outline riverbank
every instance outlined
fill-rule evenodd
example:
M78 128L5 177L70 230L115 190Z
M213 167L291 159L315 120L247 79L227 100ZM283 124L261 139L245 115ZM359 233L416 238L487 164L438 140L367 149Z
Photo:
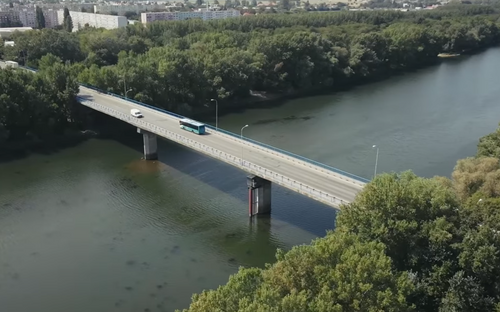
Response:
M250 97L226 102L222 101L219 102L218 113L220 117L228 114L241 113L248 109L258 109L279 107L288 101L313 96L334 95L335 93L347 91L366 85L387 80L396 77L408 75L433 66L438 66L444 62L461 60L467 57L483 53L489 49L495 48L499 46L497 43L488 47L481 47L474 49L464 50L461 54L455 53L438 53L434 59L430 59L417 65L412 67L393 69L387 69L384 71L379 71L376 75L360 78L354 81L345 82L341 82L332 87L318 87L313 89L303 90L293 90L283 93L274 93L263 91L250 91ZM215 121L214 112L215 108L213 103L208 104L197 108L190 117L197 119Z
M383 12L310 15L280 15L242 19L213 23L200 23L193 21L154 24L154 29L129 27L126 38L112 31L97 34L90 31L78 34L77 42L83 47L93 40L114 38L118 41L128 39L134 42L140 38L151 42L137 53L136 46L109 46L107 54L96 58L92 55L102 53L87 45L81 60L70 61L79 81L113 93L124 95L135 100L186 116L199 116L204 113L215 115L215 106L210 99L217 99L222 113L267 105L272 102L316 94L324 94L378 80L403 72L410 72L427 64L435 62L439 53L456 53L494 45L500 41L499 26L493 22L494 16L482 9L472 14L468 5L455 10L437 10L410 18L408 14ZM463 42L460 33L448 30L478 31L478 36ZM72 59L70 55L58 55L63 62ZM110 51L125 50L119 57ZM249 97L249 93L257 91L263 93Z
M464 55L452 58L448 58L436 56L436 58L412 67L381 71L376 75L360 78L354 81L345 82L340 82L332 87L318 87L306 90L292 90L282 93L274 93L263 91L250 91L250 97L231 101L219 101L218 116L221 117L229 114L242 113L246 110L251 109L259 109L279 107L288 101L308 97L316 96L333 95L339 92L343 92L351 90L358 87L369 85L369 84L384 81L396 77L408 75L433 66L437 66L452 59L455 60L465 56ZM198 108L188 116L194 119L200 119L214 121L215 104L213 102ZM469 51L466 55L474 55L488 50L488 48ZM491 48L497 47L493 45Z
M0 162L10 161L26 157L33 153L48 154L55 153L65 148L73 147L91 138L98 136L98 133L92 130L67 130L62 134L56 135L52 135L42 138L25 139L20 141L6 142L0 143Z

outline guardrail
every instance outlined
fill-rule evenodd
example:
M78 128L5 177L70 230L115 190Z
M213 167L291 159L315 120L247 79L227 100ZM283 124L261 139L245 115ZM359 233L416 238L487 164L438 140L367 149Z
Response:
M333 207L339 208L348 202L334 196L330 194L301 183L290 178L230 154L224 152L168 130L159 126L150 123L141 119L134 118L127 114L119 112L108 107L78 96L79 101L84 105L101 112L166 138L215 158L231 164L234 166L266 179L294 191Z
M215 133L224 134L237 141L251 144L253 148L264 150L282 158L287 159L295 163L312 168L327 174L336 173L341 176L336 177L346 180L343 176L364 183L370 182L370 180L350 173L313 160L275 147L261 142L244 137L242 138L236 134L210 125L206 125L206 127ZM181 119L187 117L153 106L116 94L102 90L94 86L80 83L81 86L122 99L147 108ZM36 69L25 66L18 66L29 70L36 71Z

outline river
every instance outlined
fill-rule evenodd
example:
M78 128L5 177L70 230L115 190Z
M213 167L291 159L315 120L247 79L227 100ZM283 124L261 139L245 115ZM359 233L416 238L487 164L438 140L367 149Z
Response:
M279 187L273 187L273 215L249 222L247 214L247 195L245 173L167 141L160 141L158 162L141 161L141 137L127 125L106 118L109 124L104 138L90 140L71 148L34 155L13 161L0 163L0 312L50 312L169 311L188 307L192 293L221 285L241 266L260 266L273 261L276 248L290 248L294 245L306 243L335 227L335 210ZM449 176L457 160L474 154L478 138L494 130L500 120L500 90L496 84L500 79L500 48L494 48L478 55L446 61L437 66L335 94L297 99L269 109L253 109L221 117L218 126L237 133L248 123L243 135L368 178L373 175L376 151L372 146L376 144L380 149L378 173L411 169L421 176L443 175Z

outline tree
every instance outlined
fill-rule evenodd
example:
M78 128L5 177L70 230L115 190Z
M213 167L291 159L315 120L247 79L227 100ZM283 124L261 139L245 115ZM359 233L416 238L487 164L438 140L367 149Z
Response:
M392 259L394 268L400 272L415 272L416 293L411 301L416 305L418 311L438 311L443 293L449 289L449 281L455 274L457 265L456 260L459 252L452 246L460 241L458 234L459 217L457 212L459 205L452 188L447 187L441 180L420 178L410 172L399 174L384 174L376 177L358 196L354 202L344 207L337 219L337 230L358 235L364 241L375 241L383 243L386 247L386 254Z
M251 0L251 5L250 3L251 7L256 7L257 5L257 0Z
M383 244L373 242L363 243L357 236L341 233L329 233L326 237L315 240L312 245L295 247L287 253L278 250L276 264L268 265L265 270L257 269L242 269L230 278L229 283L213 291L207 291L193 297L193 302L187 312L206 312L227 311L242 312L291 311L312 312L401 311L411 311L412 307L404 299L413 290L409 273L395 274L391 271L391 261L384 253Z
M47 94L46 95L51 98L53 103L59 103L58 109L60 113L60 118L59 123L64 124L68 122L72 123L75 122L77 100L76 99L76 94L78 94L79 89L79 85L77 81L76 76L72 74L70 67L62 63L62 60L49 53L41 58L40 63L40 69L39 74L44 76L47 80L51 82L50 89L46 90Z
M35 138L43 139L48 136L62 133L74 120L74 105L78 91L78 85L73 75L69 73L69 67L60 63L60 60L49 55L42 63L52 64L36 74L18 69L0 69L0 83L2 87L0 93L0 142L24 140Z
M5 47L5 58L11 60L18 61L22 61L26 60L29 66L36 66L41 57L48 53L50 53L60 58L64 61L77 62L83 60L83 57L79 42L76 34L58 31L51 29L43 29L39 31L17 32L12 35L12 39L16 44L10 47Z
M4 46L4 41L1 37L0 40L0 59L3 59L5 44Z
M39 7L37 5L36 10L36 25L35 27L39 29L42 29L46 27L45 24L45 18L43 12L43 10Z
M4 56L14 60L23 60L25 56L29 65L34 67L44 54L51 53L65 61L77 62L82 61L86 72L82 77L101 83L104 88L114 90L115 84L110 80L120 69L113 68L119 61L118 53L124 51L135 60L133 66L152 73L153 79L144 74L139 81L149 81L152 88L146 85L136 95L151 105L188 108L194 113L202 109L207 96L219 96L222 105L243 100L251 96L251 91L294 94L319 90L333 91L342 86L353 85L409 68L414 68L435 62L444 44L449 49L487 47L500 41L499 27L486 16L471 16L492 13L487 6L460 6L460 9L426 10L422 12L375 11L371 12L342 12L315 14L265 15L244 19L231 19L208 21L194 20L161 22L144 25L130 25L125 28L109 30L84 27L70 36L41 32L27 32L15 35L16 47L6 48ZM71 30L70 13L66 9L64 29ZM169 59L172 54L186 61L183 66L175 60L166 62L162 57ZM91 69L92 65L111 67L102 71ZM226 6L231 7L240 2L227 0ZM262 7L261 12L275 13ZM90 75L107 75L101 79ZM188 2L183 10L190 10ZM165 68L158 67L163 61ZM166 77L176 82L165 81ZM193 90L192 85L201 86ZM20 50L27 53L22 57ZM163 85L173 85L170 89Z
M464 201L478 192L483 194L488 197L496 197L500 196L500 159L489 157L482 157L478 158L467 158L458 161L452 174L454 187L459 198Z
M131 49L127 41L121 39L108 32L104 32L100 30L96 31L91 31L87 33L82 33L80 36L80 44L84 53L95 56L95 63L100 66L113 65L117 63L118 59L118 54L122 51L127 51ZM144 45L144 42L140 43Z
M287 12L290 8L290 0L280 0L280 8L284 10L287 10Z
M71 16L69 11L68 8L64 8L63 19L63 29L67 31L68 32L72 32L73 30L73 24Z
M500 159L500 124L496 131L481 138L480 138L478 146L477 155L478 156L495 157Z

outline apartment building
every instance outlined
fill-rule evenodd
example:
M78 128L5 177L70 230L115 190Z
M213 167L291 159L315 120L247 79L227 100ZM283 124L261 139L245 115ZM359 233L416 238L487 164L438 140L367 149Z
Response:
M19 15L18 11L11 10L7 10L5 11L0 11L0 27L4 27L9 26L20 23Z
M207 10L202 11L178 12L147 12L141 14L141 23L150 23L156 21L165 21L178 20L195 19L209 20L216 19L223 19L233 17L239 17L241 13L237 10L213 11Z
M32 27L32 28L36 27L36 13L35 9L22 9L18 11L19 16L19 20L20 20L24 27Z
M87 26L99 28L113 29L127 26L128 22L126 17L122 16L104 15L99 14L89 13L70 11L70 15L72 19L73 25L73 31L77 31ZM64 16L64 11L62 10L57 11L58 16L58 20L62 23Z
M46 9L42 11L45 19L45 27L48 28L53 28L57 26L58 25L62 24L62 20L60 21L59 22L58 15L58 11L53 9Z
M224 19L232 17L238 17L241 15L239 10L225 10L223 11L203 11L203 20L220 19Z
M36 5L39 6L43 9L63 10L64 8L68 8L69 11L75 11L79 12L83 10L87 12L91 12L94 8L94 3L60 3L56 4L50 3L40 3Z
M152 11L165 10L167 6L159 4L139 4L129 5L125 4L121 5L120 4L116 5L94 5L94 13L107 14L112 14L112 13L120 15L124 15L128 12L133 12L137 14L144 12Z

